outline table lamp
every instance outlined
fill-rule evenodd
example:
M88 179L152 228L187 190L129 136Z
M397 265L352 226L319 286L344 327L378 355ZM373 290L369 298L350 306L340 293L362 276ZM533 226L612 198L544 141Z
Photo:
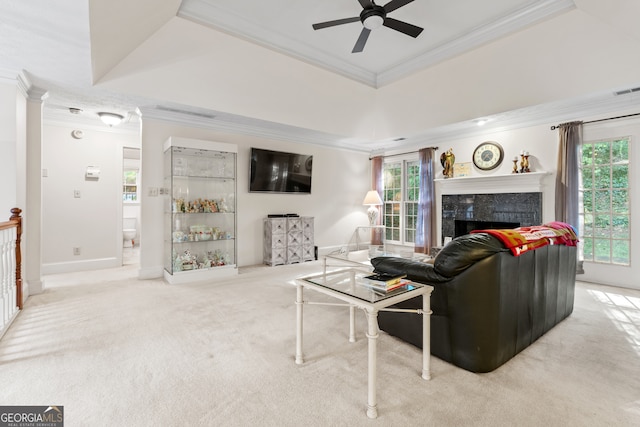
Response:
M363 205L370 206L367 211L370 225L375 225L379 214L379 209L375 206L383 204L382 200L380 196L376 190L372 190L367 193L363 202Z

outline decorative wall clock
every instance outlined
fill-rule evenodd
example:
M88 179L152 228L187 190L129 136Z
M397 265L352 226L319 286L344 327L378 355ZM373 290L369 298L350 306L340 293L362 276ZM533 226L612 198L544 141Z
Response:
M499 166L503 160L504 154L503 148L497 143L492 141L488 141L480 144L473 152L473 162L476 167L482 170L491 170Z

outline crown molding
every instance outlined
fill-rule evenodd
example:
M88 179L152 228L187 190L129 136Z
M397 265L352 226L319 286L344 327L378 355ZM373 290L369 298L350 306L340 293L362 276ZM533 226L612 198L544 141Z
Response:
M459 37L434 49L378 74L374 86L379 87L395 82L408 75L464 53L505 36L521 30L526 27L566 12L576 8L573 0L546 0L532 4L488 25L480 27L469 33Z
M612 92L603 92L576 99L566 100L524 108L486 117L492 120L481 128L471 120L433 128L410 137L401 145L394 145L389 141L375 141L371 143L370 154L380 154L401 151L416 150L427 145L443 144L456 139L474 137L483 137L490 133L505 132L542 125L552 126L564 122L576 120L587 120L597 117L624 112L640 112L640 96L636 94L629 94L617 96Z
M223 32L295 58L375 88L379 88L399 80L408 75L441 62L522 29L533 24L576 8L573 0L544 0L536 2L488 25L478 28L447 43L379 73L371 72L342 60L290 37L265 28L249 21L243 17L216 6L210 2L198 0L183 0L177 16Z
M16 84L16 80L17 76L19 73L19 71L14 70L0 67L0 83L15 84Z
M220 8L209 2L187 0L183 0L179 10L177 16L234 36L319 67L370 86L375 87L376 83L376 74L341 60L328 53L322 51L300 42L294 38L267 29L251 22L240 16Z
M17 84L20 91L28 100L40 102L44 102L48 96L47 89L42 88L33 84L28 72L23 69L17 76Z
M274 140L323 146L351 151L368 152L370 148L366 142L302 128L251 118L207 110L201 110L183 106L170 106L155 105L138 107L137 112L143 123L145 119L150 119L192 127L202 128L217 131L250 136Z

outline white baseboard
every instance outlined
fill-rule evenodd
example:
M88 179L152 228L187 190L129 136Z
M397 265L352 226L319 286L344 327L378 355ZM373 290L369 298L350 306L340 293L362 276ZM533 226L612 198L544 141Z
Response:
M112 268L122 266L116 258L105 258L101 259L97 259L60 263L51 263L42 265L41 274L56 274L103 269Z

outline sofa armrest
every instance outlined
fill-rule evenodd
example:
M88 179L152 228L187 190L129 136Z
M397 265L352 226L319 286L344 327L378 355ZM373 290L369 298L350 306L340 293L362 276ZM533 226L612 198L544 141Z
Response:
M397 257L376 257L371 259L371 263L377 273L398 274L406 274L408 279L420 283L426 284L443 283L452 279L442 276L435 271L433 264Z

